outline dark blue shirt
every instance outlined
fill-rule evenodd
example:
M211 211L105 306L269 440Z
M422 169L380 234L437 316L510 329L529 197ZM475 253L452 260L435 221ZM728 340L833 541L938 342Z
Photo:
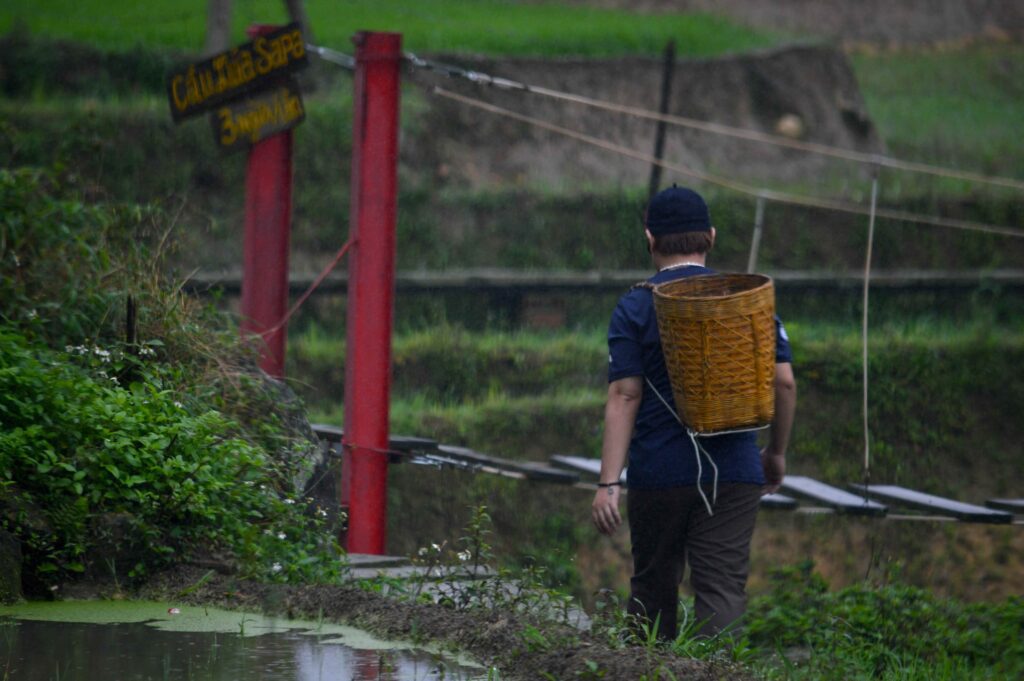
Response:
M630 445L627 476L629 487L656 488L696 484L698 468L695 451L687 432L645 382ZM675 409L672 390L662 352L651 290L636 287L621 298L612 316L608 334L609 356L609 382L629 377L648 378L663 398ZM701 443L717 465L719 482L765 484L756 432L701 437ZM660 271L647 281L652 284L659 284L683 277L714 273L709 269L698 265ZM776 318L776 363L792 362L790 345L781 322ZM714 474L705 457L702 461L702 481L711 481Z

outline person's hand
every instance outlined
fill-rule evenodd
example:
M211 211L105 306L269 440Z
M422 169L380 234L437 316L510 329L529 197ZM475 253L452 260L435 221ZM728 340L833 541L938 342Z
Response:
M785 457L784 453L777 452L770 445L761 450L761 459L766 482L761 494L770 494L778 491L783 481L785 473Z
M596 528L603 534L610 535L614 533L621 524L621 516L619 512L619 505L621 485L606 487L601 487L596 491L592 507L592 519Z

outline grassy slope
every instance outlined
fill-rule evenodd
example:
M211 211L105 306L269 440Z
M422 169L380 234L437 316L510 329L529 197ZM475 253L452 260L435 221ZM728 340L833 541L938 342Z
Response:
M752 31L715 17L686 15L649 17L622 11L596 9L552 3L519 3L502 0L365 0L341 3L325 0L311 0L305 3L318 43L346 51L350 49L350 36L358 30L401 31L406 49L430 52L480 52L494 54L648 54L657 52L673 37L681 54L704 55L762 47L779 42L773 34ZM0 11L0 33L20 24L35 33L80 41L107 48L121 50L141 45L187 51L200 50L205 32L205 2L164 0L150 0L144 3L61 0L39 3L26 0L9 0ZM244 39L244 27L252 23L278 23L287 21L283 3L275 0L253 0L234 4L233 34L238 42Z
M892 154L928 163L1024 178L1024 150L1018 137L1024 126L1024 45L1016 44L980 45L953 50L912 53L903 52L852 56L852 62L870 112Z

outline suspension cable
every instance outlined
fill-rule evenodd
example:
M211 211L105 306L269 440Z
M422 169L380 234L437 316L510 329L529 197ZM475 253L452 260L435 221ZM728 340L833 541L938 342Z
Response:
M1024 191L1024 180L989 175L903 160L875 153L860 152L824 144L802 141L749 129L742 128L670 114L665 114L637 107L618 104L500 77L427 60L407 52L404 56L413 66L454 78L461 78L479 85L490 86L505 90L516 90L646 119L731 137L789 148L810 153L912 172L1006 187Z
M845 201L803 196L771 190L759 189L749 185L677 164L658 159L651 155L535 118L477 99L463 95L435 86L432 93L492 113L506 117L647 163L655 163L674 172L754 197L762 196L766 199L780 203L816 208L865 216L871 216L871 210L863 205ZM877 217L892 220L1004 235L1014 237L1024 237L1024 230L1011 227L993 225L937 216L927 216L900 210L880 208L874 212Z

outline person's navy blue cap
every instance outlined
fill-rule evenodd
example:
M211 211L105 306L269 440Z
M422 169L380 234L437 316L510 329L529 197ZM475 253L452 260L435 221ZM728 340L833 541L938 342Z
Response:
M655 236L676 233L700 231L710 231L711 225L709 211L706 203L700 195L691 189L679 187L673 184L673 186L663 190L653 197L647 207L645 218L645 227Z

